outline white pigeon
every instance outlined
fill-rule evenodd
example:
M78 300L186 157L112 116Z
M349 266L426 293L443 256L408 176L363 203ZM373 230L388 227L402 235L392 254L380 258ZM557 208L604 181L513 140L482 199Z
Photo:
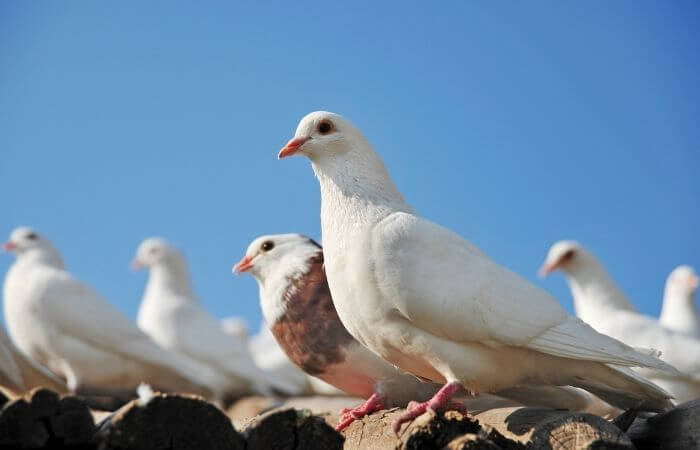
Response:
M662 326L656 319L639 313L625 295L617 286L600 262L588 251L575 241L559 241L550 248L545 262L540 270L542 277L558 269L563 271L571 289L577 316L598 330L632 346L639 347L652 347L660 351L663 360L679 369L680 373L675 374L662 371L646 369L640 372L671 392L678 402L683 402L700 397L700 340L670 330Z
M24 355L63 377L70 391L88 394L121 391L134 391L140 382L147 382L161 389L205 394L209 392L207 388L192 381L203 376L201 367L188 365L187 361L160 347L138 329L136 325L93 290L75 278L67 271L57 250L44 236L27 227L19 227L12 232L4 249L16 253L16 259L7 273L4 284L4 310L9 334L18 348Z
M699 278L691 266L681 265L676 268L670 273L665 286L663 302L662 308L659 320L662 325L671 330L691 336L696 338L700 338L700 318L697 311L695 298L699 282Z
M323 267L323 252L318 243L298 233L260 236L250 244L244 257L234 267L235 273L250 272L259 284L261 310L278 344L292 360L307 373L353 396L367 398L367 402L356 408L344 410L337 428L339 432L357 419L376 410L394 406L405 407L410 400L429 400L438 390L440 385L423 381L393 366L357 342L346 330L339 319L333 304ZM546 389L534 387L526 390L514 388L498 395L529 405L546 406L576 410L584 409L593 403L591 396L583 391L570 388L553 387Z
M426 410L443 408L461 385L474 392L492 392L524 384L572 385L584 388L618 407L640 406L647 409L661 410L670 405L667 393L628 369L614 366L647 366L675 370L650 354L642 354L614 339L598 333L582 321L569 315L548 293L501 266L456 234L417 215L405 201L389 176L384 164L360 131L340 115L327 112L314 112L303 118L297 128L295 136L279 153L280 158L298 154L307 156L320 183L321 197L321 216L326 272L334 303L342 323L358 341L391 363L415 375L445 385L430 401L412 405L394 424L395 428Z
M138 326L159 344L168 349L194 360L218 374L216 382L209 382L208 387L214 391L216 398L223 401L249 393L271 394L270 386L284 393L294 392L295 386L284 379L265 372L257 367L249 351L246 340L233 338L222 330L218 321L202 307L193 290L184 256L163 238L148 238L139 245L131 267L148 267L149 276L137 317Z
M230 316L232 317L227 317L220 320L220 325L223 331L227 334L235 338L243 340L247 340L250 338L249 333L248 326L246 322L243 318L236 316Z
M27 358L21 353L16 348L2 328L0 328L0 386L20 395L36 387L45 387L60 393L64 393L68 391L65 383L47 369Z

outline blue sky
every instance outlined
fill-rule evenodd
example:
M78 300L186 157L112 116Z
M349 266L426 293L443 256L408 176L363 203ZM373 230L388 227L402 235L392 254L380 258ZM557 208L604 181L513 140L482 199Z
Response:
M125 313L135 317L146 274L132 274L127 266L138 243L147 236L163 235L186 252L201 301L217 316L242 315L256 329L260 318L255 280L231 275L230 270L253 238L265 233L298 232L320 237L318 185L305 158L277 161L276 152L293 134L299 119L311 110L326 109L343 114L360 127L374 144L406 197L421 214L460 233L505 265L554 293L571 310L571 297L561 276L539 281L535 274L550 244L561 238L577 239L594 251L642 311L657 315L665 277L681 262L700 268L700 218L698 170L700 166L700 40L698 36L700 5L696 2L508 2L351 2L206 2L40 2L0 1L0 233L8 234L18 224L32 225L55 241L73 273L103 293ZM3 254L0 269L4 274L13 258Z

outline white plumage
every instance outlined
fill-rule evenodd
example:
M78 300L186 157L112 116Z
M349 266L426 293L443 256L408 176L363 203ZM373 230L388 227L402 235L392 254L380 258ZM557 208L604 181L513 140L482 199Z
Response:
M689 266L681 265L674 269L668 277L665 287L662 308L659 321L667 329L691 336L696 338L700 338L700 317L697 310L695 296L698 288L699 278L693 269Z
M216 397L222 400L231 396L238 396L252 392L270 394L270 387L286 393L293 393L296 387L285 379L263 371L257 366L249 352L246 340L228 335L221 328L218 320L204 310L194 293L183 255L161 238L148 238L140 244L133 265L149 267L149 277L138 314L137 322L140 328L162 346L193 360L216 373L216 379L209 382L208 387L214 391Z
M35 387L47 387L60 393L67 392L67 387L57 376L44 367L29 359L19 352L2 328L0 328L0 385L17 394L21 394Z
M549 294L494 262L475 247L452 232L418 216L405 201L390 178L381 160L361 133L345 119L333 113L315 112L302 119L292 140L280 151L280 158L299 152L310 158L321 188L321 220L327 276L336 308L344 325L355 338L378 355L409 372L433 381L447 383L440 396L422 407L444 406L458 384L476 392L495 391L522 384L576 385L587 389L622 408L641 404L650 409L662 409L670 404L667 393L625 368L611 366L647 366L673 372L673 368L652 356L640 353L616 340L597 332L577 318L568 315Z
M679 403L700 397L700 340L669 329L661 325L656 319L639 313L622 291L618 287L595 256L578 243L573 241L561 241L554 244L549 251L541 272L544 275L558 269L564 272L572 292L576 314L600 332L607 334L631 346L653 348L660 351L662 359L677 368L681 373L671 373L662 370L648 369L638 371L670 391Z
M192 381L202 370L158 346L102 297L66 271L59 253L47 239L30 228L20 227L13 231L6 248L16 253L17 258L6 275L4 286L4 308L9 333L21 353L64 377L70 390L84 392L96 392L134 391L140 382L148 382L162 389L204 393L209 392L206 388Z

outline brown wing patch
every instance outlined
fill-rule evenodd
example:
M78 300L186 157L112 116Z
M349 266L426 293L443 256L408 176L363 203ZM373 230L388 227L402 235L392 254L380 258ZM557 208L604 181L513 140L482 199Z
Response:
M289 358L311 376L321 374L330 365L342 362L345 358L343 347L354 340L343 326L334 307L323 267L323 254L320 252L310 259L310 268L308 273L296 280L291 280L290 287L285 294L286 311L271 327L271 331Z

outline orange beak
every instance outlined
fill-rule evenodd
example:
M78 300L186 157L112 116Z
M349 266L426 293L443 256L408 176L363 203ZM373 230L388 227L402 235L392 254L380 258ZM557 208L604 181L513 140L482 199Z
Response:
M700 283L700 279L696 276L692 276L688 281L688 283L691 289L697 289Z
M3 250L7 252L14 250L18 246L13 242L9 241L3 244Z
M549 263L545 262L541 267L538 272L538 275L542 278L544 278L549 275L553 272L559 267L559 263L557 262L553 262Z
M278 160L296 154L300 147L310 139L307 137L298 137L300 138L295 137L288 142L280 151L278 155Z
M129 266L132 271L138 271L143 268L143 264L137 259L135 259L131 261Z
M233 266L233 273L238 274L245 272L249 270L253 267L252 258L248 257L249 256L244 256L241 260Z

